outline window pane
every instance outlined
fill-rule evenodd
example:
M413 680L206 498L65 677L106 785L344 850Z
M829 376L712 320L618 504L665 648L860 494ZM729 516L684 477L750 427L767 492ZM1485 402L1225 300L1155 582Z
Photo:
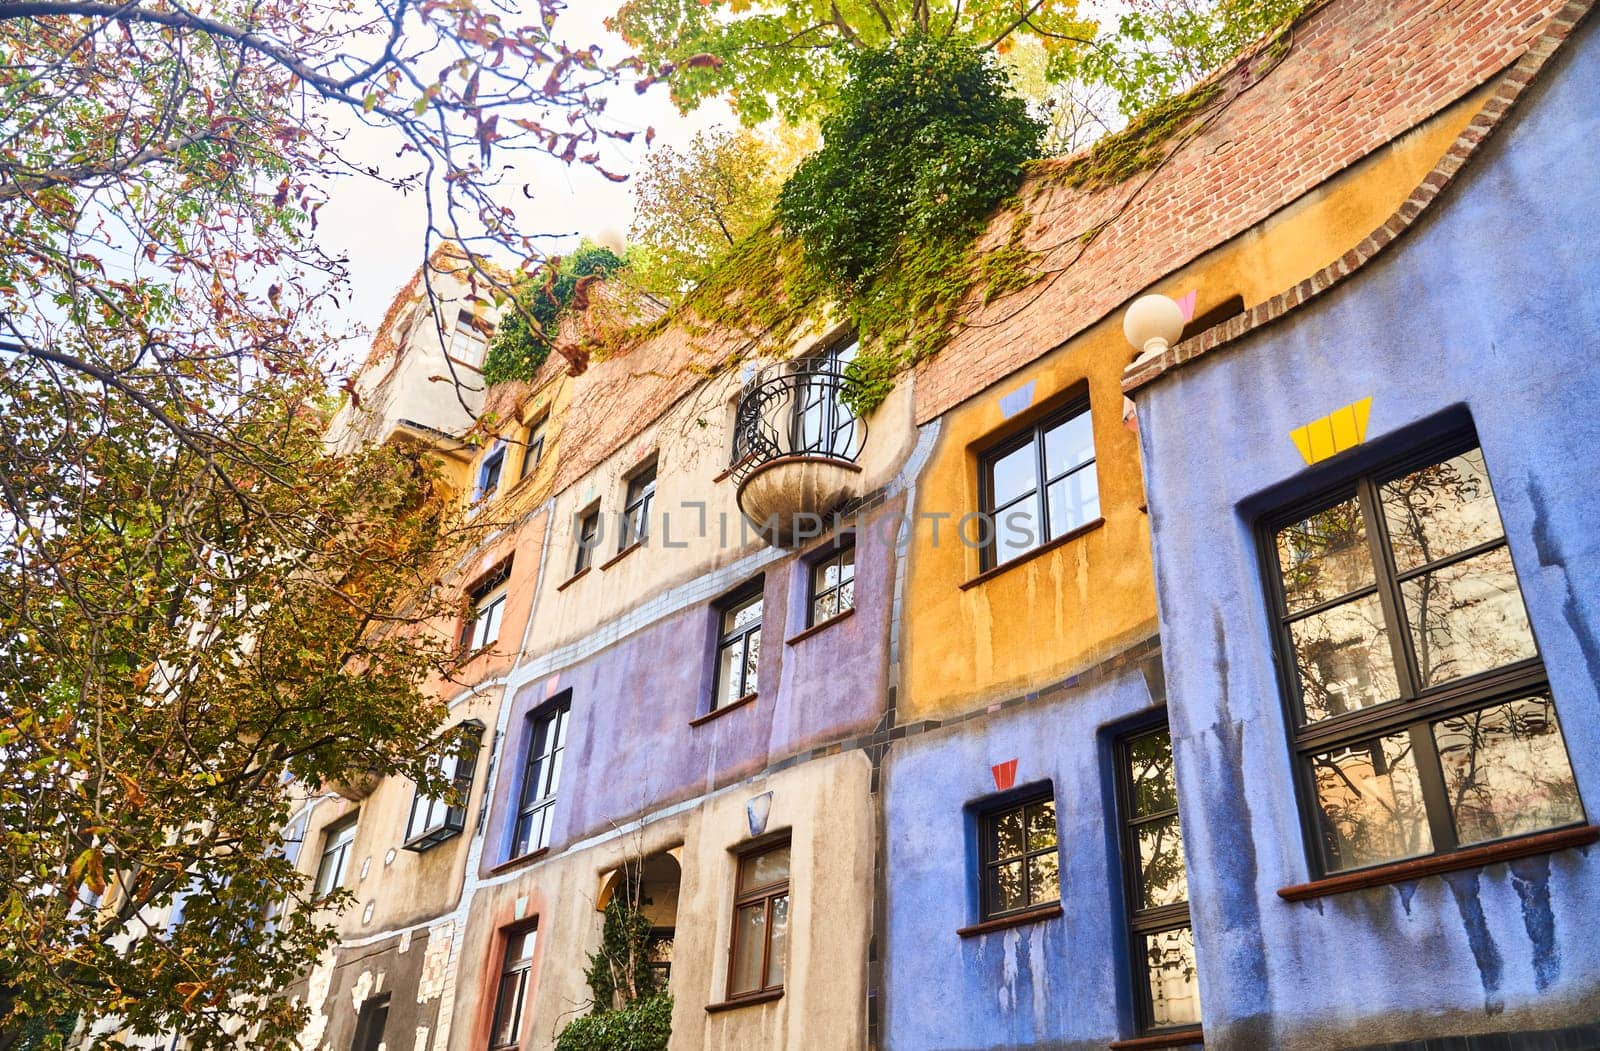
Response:
M853 599L854 595L853 578L842 584L837 593L838 597L838 607L840 612L853 608Z
M1023 811L1020 809L997 816L994 820L994 842L992 858L997 859L1020 857L1024 852L1023 823Z
M819 624L835 616L839 611L837 592L829 592L816 600L813 607L812 620L813 624Z
M1288 612L1292 613L1333 599L1373 583L1375 579L1365 527L1357 500L1353 498L1279 530L1276 543Z
M1136 829L1139 871L1138 876L1140 899L1137 908L1144 909L1187 901L1187 885L1178 816L1174 815L1145 823Z
M1037 488L1036 444L1030 441L1019 448L997 459L992 465L990 494L993 506L1000 507Z
M839 565L836 559L830 558L816 567L814 583L814 590L821 591L835 588L839 582Z
M1177 804L1172 761L1170 732L1164 730L1134 739L1128 743L1131 784L1131 802L1134 817L1143 817L1155 813L1176 809Z
M991 915L1007 912L1022 908L1027 904L1024 885L1024 861L1013 861L997 866L992 866L987 869L990 882L988 893Z
M1399 696L1399 686L1380 602L1376 595L1368 595L1291 623L1290 630L1298 666L1305 720L1314 722L1390 701Z
M721 708L740 698L741 694L740 672L743 656L743 648L742 639L725 645L719 649L717 675L717 693L713 699L715 708Z
M1188 926L1151 935L1144 938L1148 985L1151 999L1151 1021L1154 1028L1199 1024L1202 1020L1192 931Z
M1096 465L1091 465L1053 483L1048 489L1051 538L1058 537L1098 517L1099 507Z
M507 954L507 961L513 964L531 962L537 938L537 928L530 928L515 933L511 936Z
M853 546L841 552L838 558L839 570L838 577L839 581L853 581L855 561L855 550Z
M491 1046L495 1047L514 1046L519 1041L521 1016L525 991L526 970L503 974L499 986Z
M770 945L768 968L767 987L783 985L786 972L787 936L789 897L786 895L772 899Z
M790 849L787 845L780 848L743 858L740 863L739 884L740 891L745 891L774 884L787 879L789 875Z
M993 535L996 565L1001 564L1040 545L1044 539L1043 532L1045 527L1037 495L1029 495L1023 499L1004 507L996 512L990 527ZM970 539L972 534L964 534Z
M723 634L731 633L751 624L759 622L762 610L762 599L758 596L727 609L724 614L723 621Z
M1480 449L1469 452L1383 485L1381 497L1397 568L1402 572L1496 538L1504 533Z
M1313 757L1312 761L1329 870L1337 871L1417 855L1434 849L1409 734L1401 733L1381 738L1375 738Z
M765 901L737 909L734 933L735 947L730 988L730 996L758 991L760 987L760 976L765 938Z
M1047 477L1054 478L1093 459L1094 453L1091 418L1089 412L1085 411L1051 428L1045 435Z
M1419 673L1426 687L1535 656L1536 651L1508 548L1501 547L1444 568L1422 574L1401 585Z
M1028 859L1028 902L1030 906L1060 901L1058 875L1058 854L1052 850L1047 853Z
M758 679L758 669L761 638L761 631L757 630L752 632L746 637L741 696L756 692Z
M1578 822L1585 817L1551 699L1533 695L1434 723L1433 728L1460 844L1465 845Z
M1054 799L1031 805L1026 808L1027 830L1027 848L1030 852L1055 846L1057 840Z

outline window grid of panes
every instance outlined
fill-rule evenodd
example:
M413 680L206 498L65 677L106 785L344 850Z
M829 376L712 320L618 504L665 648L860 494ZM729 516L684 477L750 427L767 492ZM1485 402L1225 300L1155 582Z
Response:
M1341 493L1275 523L1268 539L1272 582L1311 843L1322 872L1345 871L1577 823L1585 817L1522 598L1481 450L1463 441L1448 453L1360 479Z
M657 466L653 462L632 476L628 483L621 532L619 538L619 551L627 548L634 543L642 543L648 536L650 511L656 488Z
M754 590L743 597L731 601L721 607L719 613L715 679L712 700L713 711L754 695L757 689L763 605L763 596L761 590Z
M1055 807L1052 795L1045 795L983 814L980 820L980 834L983 856L982 912L985 920L999 918L1059 902L1059 862Z
M451 746L434 760L435 769L451 784L451 795L429 796L419 787L415 792L403 845L406 849L420 852L451 838L464 830L467 804L473 782L483 724L475 720L467 720L456 733L460 735Z
M452 334L448 353L451 358L475 367L480 366L487 341L486 335L476 327L472 313L462 310L458 315Z
M1163 726L1122 739L1117 748L1118 801L1122 817L1122 852L1138 1027L1142 1033L1196 1027L1201 1021L1196 961L1187 895L1187 884L1169 730Z
M530 735L518 814L513 836L512 857L517 857L548 847L552 836L554 811L559 784L570 706L563 704L557 708L531 717Z
M789 913L790 845L786 843L745 855L739 859L730 959L728 999L773 992L782 988L785 980Z
M993 568L1086 525L1099 517L1100 509L1091 415L1087 403L1080 403L1050 417L984 455L981 460L982 506L988 519L983 554L984 569Z
M810 569L811 587L811 598L808 615L808 626L816 626L854 608L855 545L847 540L843 545L812 564Z
M314 885L314 898L321 899L339 889L343 883L357 828L356 818L352 816L328 828L324 834L324 844Z
M510 931L498 984L491 1034L490 1048L494 1051L519 1047L524 1016L526 1012L528 989L538 929L531 927Z
M510 566L508 561L489 574L469 592L470 608L462 627L460 646L464 653L473 653L492 645L498 641L504 609L508 594L508 581Z

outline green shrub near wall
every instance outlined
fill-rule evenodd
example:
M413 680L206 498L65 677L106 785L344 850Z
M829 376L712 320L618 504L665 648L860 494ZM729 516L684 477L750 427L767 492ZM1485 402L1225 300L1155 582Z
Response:
M567 1024L558 1037L555 1051L665 1051L670 1037L673 1000L669 994L661 993L633 1001L615 1010L579 1017Z

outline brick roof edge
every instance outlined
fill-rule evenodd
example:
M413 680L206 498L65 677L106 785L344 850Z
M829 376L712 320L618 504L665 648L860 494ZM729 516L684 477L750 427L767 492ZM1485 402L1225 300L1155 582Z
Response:
M1592 10L1597 0L1571 0L1548 23L1519 59L1503 72L1493 93L1435 165L1397 210L1384 222L1341 257L1294 286L1154 358L1129 365L1123 373L1122 389L1128 396L1201 357L1228 346L1273 323L1345 281L1410 230L1502 124L1519 99Z

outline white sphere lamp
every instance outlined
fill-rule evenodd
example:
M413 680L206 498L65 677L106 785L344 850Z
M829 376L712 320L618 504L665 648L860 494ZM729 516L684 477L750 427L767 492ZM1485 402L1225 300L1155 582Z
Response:
M1125 313L1123 325L1124 334L1131 345L1140 352L1136 361L1142 361L1161 354L1180 339L1185 323L1183 310L1177 302L1165 295L1151 294L1141 297L1133 302Z

